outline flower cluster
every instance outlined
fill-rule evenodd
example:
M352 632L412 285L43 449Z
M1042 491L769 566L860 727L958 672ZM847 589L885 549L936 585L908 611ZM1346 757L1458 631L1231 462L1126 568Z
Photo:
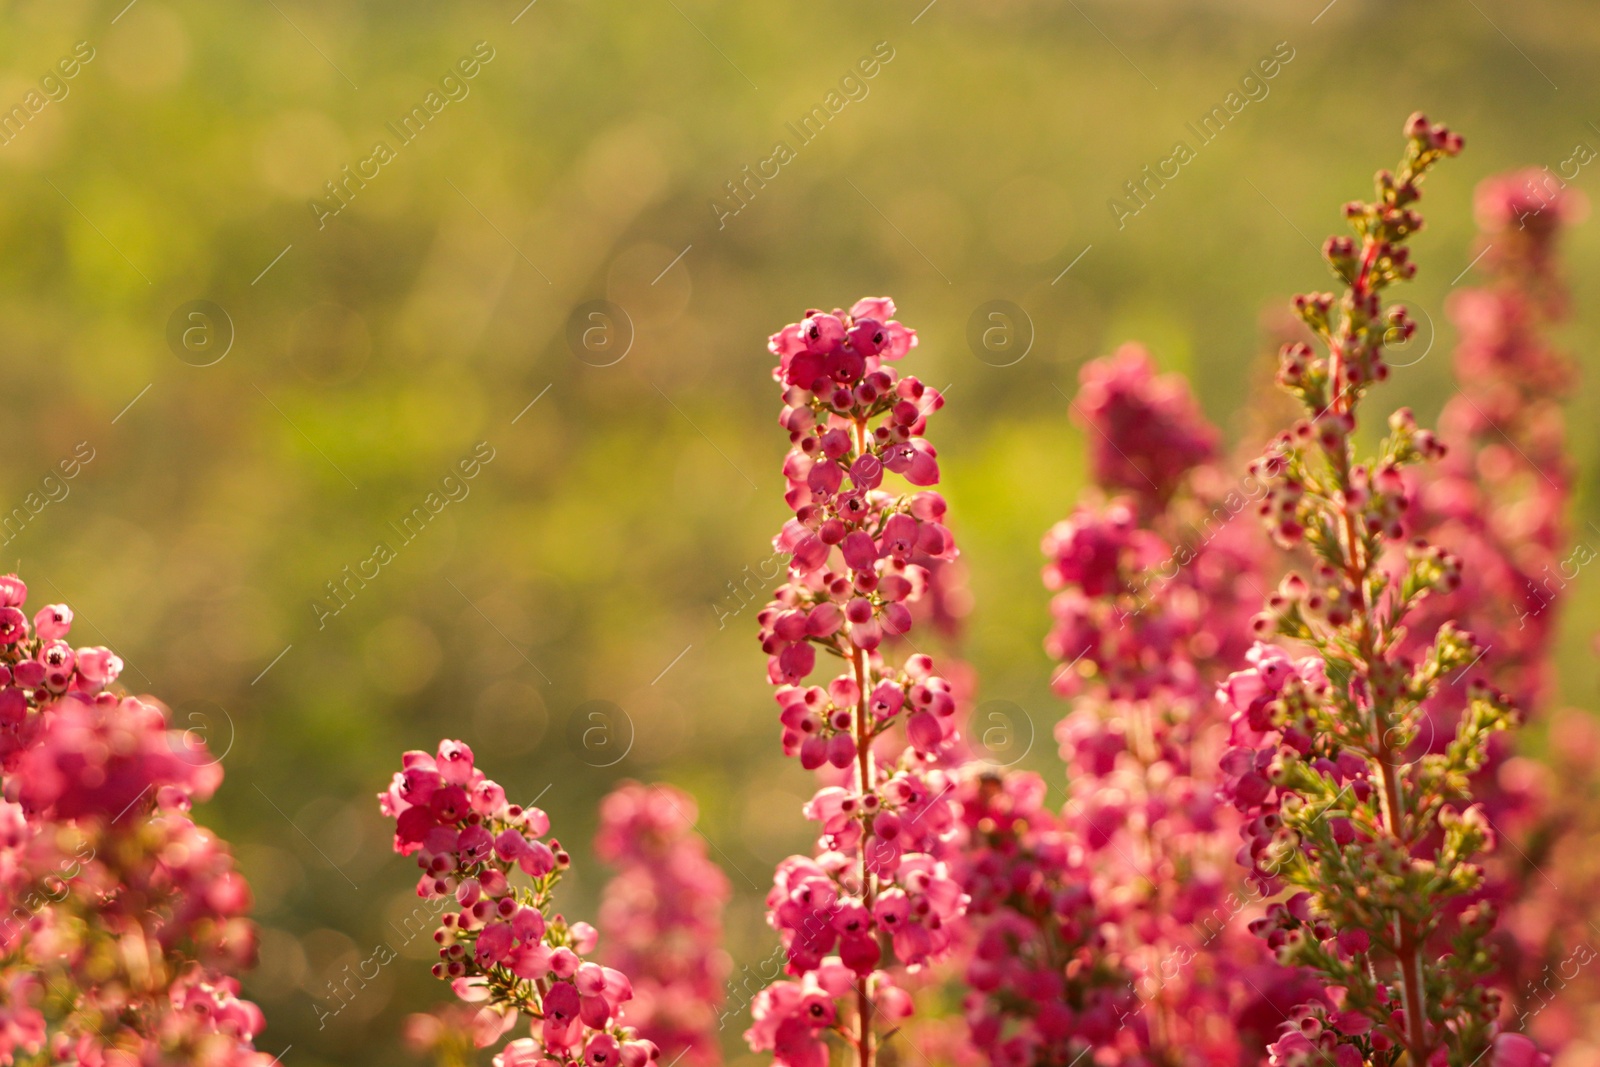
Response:
M1556 620L1571 587L1597 552L1588 535L1573 544L1564 514L1573 483L1559 401L1573 384L1572 364L1545 336L1564 318L1567 304L1554 257L1559 234L1584 208L1580 198L1539 171L1520 171L1486 179L1475 197L1484 249L1477 263L1487 276L1480 286L1455 291L1446 307L1460 335L1453 362L1458 387L1440 415L1440 437L1450 450L1442 461L1417 474L1412 526L1462 559L1460 588L1422 604L1412 630L1427 634L1449 619L1476 636L1488 652L1471 671L1509 694L1521 708L1547 718ZM1593 799L1598 783L1581 744L1549 746L1562 767L1560 789L1550 768L1496 744L1472 785L1489 821L1512 845L1487 870L1486 895L1504 911L1496 939L1500 978L1510 1008L1525 1026L1544 1012L1551 980L1564 987L1577 978L1568 957L1593 908L1582 842L1594 833ZM1420 745L1433 748L1449 736L1464 704L1464 684L1446 685L1431 699ZM1570 1013L1556 1010L1538 1021L1541 1042L1564 1041L1573 1029ZM1585 998L1576 990L1563 1000L1571 1006ZM1570 735L1575 722L1556 722L1557 729ZM1416 652L1414 637L1401 647Z
M1360 402L1385 375L1384 344L1412 329L1403 307L1381 308L1381 291L1414 273L1404 242L1423 225L1414 207L1423 176L1434 163L1461 150L1461 138L1417 115L1406 124L1407 152L1397 173L1379 172L1375 202L1345 205L1355 236L1330 238L1323 253L1345 291L1296 297L1296 309L1328 354L1319 357L1305 344L1285 347L1278 380L1303 406L1307 416L1276 440L1255 471L1272 482L1263 518L1281 544L1308 548L1315 566L1286 575L1256 623L1260 638L1299 642L1309 653L1296 658L1279 645L1262 643L1218 691L1233 715L1234 746L1223 759L1226 793L1247 819L1241 856L1265 890L1292 892L1252 925L1282 963L1305 968L1323 981L1323 993L1299 1007L1271 1051L1274 1064L1426 1062L1466 1067L1496 1047L1496 1062L1511 1062L1519 1041L1496 1043L1499 996L1482 981L1493 965L1486 939L1496 910L1477 895L1484 879L1480 860L1496 836L1470 791L1470 778L1486 761L1490 735L1511 726L1515 714L1500 693L1475 681L1453 735L1436 753L1414 751L1426 704L1447 678L1472 666L1481 647L1452 623L1439 626L1418 656L1399 647L1418 604L1461 584L1461 561L1421 537L1407 537L1406 469L1441 456L1442 446L1404 411L1395 414L1375 459L1358 462L1353 439Z
M66 639L74 617L70 607L63 604L47 605L36 612L31 626L23 609L27 594L26 585L15 575L0 577L0 687L0 759L8 762L33 748L48 719L32 713L70 692L93 698L118 678L124 664L114 652L101 646L73 649Z
M154 702L108 692L123 664L109 649L68 645L72 613L66 605L46 605L29 621L23 610L27 587L15 576L0 577L0 769L4 775L0 827L0 1064L46 1055L50 1062L263 1067L273 1059L252 1046L265 1021L257 1006L241 999L234 973L253 962L256 935L247 918L251 897L224 844L187 815L193 801L208 799L220 782L223 771L194 734L169 729L165 710Z
M1079 393L1073 407L1075 417L1082 427L1096 431L1088 437L1091 469L1095 482L1108 488L1131 493L1143 506L1160 506L1174 493L1191 469L1214 458L1218 434L1204 419L1180 375L1155 376L1150 354L1137 344L1125 344L1109 357L1084 367Z
M503 789L474 767L473 752L460 741L445 740L434 754L408 751L388 790L378 795L382 812L396 821L394 848L400 855L416 855L421 870L417 894L428 899L454 898L459 910L446 912L434 936L440 947L433 974L448 981L462 1002L483 1004L473 1022L476 1045L492 1045L514 1028L521 1014L530 1017L530 1036L511 1040L495 1058L496 1067L532 1067L551 1063L605 1067L643 1067L659 1058L659 1049L620 1023L619 1010L632 996L631 983L621 971L587 960L598 940L594 927L550 913L551 893L571 859L556 839L545 840L550 824L543 810L509 803Z
M1543 337L1565 307L1551 261L1562 222L1575 212L1573 194L1558 192L1543 200L1535 217L1526 199L1527 175L1516 173L1484 181L1477 196L1491 276L1487 285L1456 291L1446 307L1461 336L1453 359L1458 388L1442 411L1440 438L1449 454L1415 479L1413 527L1462 559L1462 587L1424 607L1422 616L1431 627L1449 618L1495 645L1486 676L1528 707L1546 693L1546 665L1559 598L1594 550L1568 554L1564 511L1574 477L1565 456L1565 432L1558 402L1572 385L1572 364ZM1435 701L1444 727L1460 703L1457 686Z
M1153 697L1192 698L1206 690L1206 668L1242 650L1240 643L1249 616L1247 579L1256 571L1255 546L1246 542L1245 524L1229 525L1246 504L1241 492L1210 498L1200 491L1184 500L1185 509L1162 507L1142 514L1132 501L1120 497L1103 504L1085 503L1047 532L1041 547L1050 561L1042 572L1046 587L1057 592L1050 603L1054 622L1045 649L1065 665L1052 677L1055 690L1067 698L1094 688L1114 700L1145 700Z
M984 772L964 780L959 794L966 837L957 874L971 897L968 916L976 939L964 976L970 991L962 1002L972 1041L993 1064L1069 1064L1093 1049L1132 1051L1138 1047L1141 1028L1124 1024L1139 1009L1133 975L1120 965L1115 924L1107 921L1108 905L1096 899L1086 850L1045 804L1046 784L1032 774Z
M1547 310L1557 310L1566 303L1553 269L1557 239L1561 231L1587 214L1587 201L1543 170L1528 168L1491 177L1480 183L1475 195L1475 216L1485 239L1485 257L1489 260L1488 267L1504 278L1518 278L1542 298Z
M624 782L602 801L595 850L600 859L619 870L606 886L599 913L604 963L630 976L634 995L621 1010L621 1020L657 1045L669 1062L684 1054L687 1062L701 1067L719 1062L717 1015L731 963L722 948L722 911L730 896L729 880L707 856L706 842L695 831L696 807L693 797L671 786Z
M1276 999L1297 987L1292 973L1273 965L1242 929L1242 917L1260 902L1231 861L1237 830L1234 814L1217 802L1218 764L1228 730L1210 691L1249 646L1250 597L1262 568L1263 547L1250 522L1234 521L1257 505L1266 488L1254 475L1232 484L1209 458L1216 432L1204 422L1179 378L1158 375L1143 351L1126 345L1116 355L1084 366L1077 410L1089 437L1111 454L1142 455L1149 435L1165 431L1190 446L1165 451L1160 481L1127 478L1125 469L1100 463L1091 467L1099 488L1047 534L1043 545L1055 624L1045 646L1062 664L1052 682L1074 704L1056 731L1070 783L1059 823L1087 851L1082 866L1098 888L1099 924L1118 933L1103 946L1101 967L1123 976L1128 996L1109 1062L1242 1063L1263 1049L1281 1017ZM1163 412L1172 424L1156 431L1131 418L1099 417L1109 411ZM1115 383L1116 405L1097 401ZM1081 970L1081 981L1096 982L1093 972Z
M748 1041L794 1067L826 1061L826 1034L840 1035L863 1067L873 1064L880 1023L895 1024L910 1012L910 999L888 972L891 964L917 969L946 955L967 898L949 872L942 846L958 832L950 774L938 765L961 741L955 689L926 654L915 653L893 666L884 651L914 627L912 608L931 588L928 561L947 562L957 555L941 495L927 489L940 478L936 450L923 436L928 416L944 403L939 393L888 365L915 346L916 334L896 321L891 300L868 298L846 311L813 311L770 338L785 406L779 419L792 441L784 466L791 518L773 543L790 557L786 582L758 617L780 713L784 751L834 778L807 804L806 816L822 825L816 854L782 861L767 900L769 921L782 935L791 980L774 983L756 998ZM809 682L820 652L841 660L842 672L821 685ZM907 484L907 491L893 490L890 475Z

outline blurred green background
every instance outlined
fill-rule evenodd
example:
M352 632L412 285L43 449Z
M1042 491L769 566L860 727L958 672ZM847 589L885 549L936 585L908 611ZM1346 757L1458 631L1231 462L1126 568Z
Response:
M1328 284L1313 247L1399 150L1401 120L1418 107L1462 130L1469 150L1431 179L1412 299L1439 332L1385 394L1431 419L1452 390L1443 297L1473 256L1470 190L1482 176L1523 164L1557 167L1600 138L1600 90L1592 83L1600 16L1579 0L1520 6L1504 0L1168 3L1138 0L741 4L704 0L306 3L302 0L38 0L0 4L0 108L25 107L0 151L0 329L8 436L0 509L40 491L58 498L0 536L38 602L68 600L79 613L75 636L120 650L129 687L159 696L224 756L228 780L201 817L231 840L257 892L263 962L246 984L270 1019L261 1045L295 1066L398 1063L398 1019L444 999L423 937L320 1029L317 1004L414 907L412 865L393 856L373 799L406 749L460 736L518 799L540 798L576 861L569 908L588 914L602 877L588 857L597 799L620 777L672 780L700 798L703 828L738 894L728 925L736 965L771 953L760 905L775 860L806 845L807 776L781 758L753 615L730 591L762 566L785 512L767 335L809 308L891 293L923 342L905 368L949 392L933 428L975 599L964 653L979 673L981 699L1015 701L1038 728L1032 762L1047 766L1058 705L1049 693L1038 539L1083 487L1083 449L1066 403L1081 363L1132 337L1146 340L1163 366L1188 373L1208 414L1237 440L1264 392L1271 319L1293 291ZM1158 161L1283 41L1294 56L1216 139L1119 229L1106 202ZM1589 373L1569 410L1596 408L1600 231L1589 225L1567 243L1575 314L1562 339ZM1563 700L1594 705L1595 575L1582 573L1562 622ZM1022 306L1035 332L1027 357L1001 368L968 347L968 319L992 299ZM494 456L408 545L392 530L483 441ZM479 45L489 59L409 144L389 130ZM1578 416L1570 429L1581 476L1573 528L1595 538L1596 420ZM312 605L384 539L398 551L334 616ZM598 352L569 342L574 309L604 299L628 315ZM795 153L736 213L725 184L769 160L782 139ZM94 55L36 112L25 101L81 40ZM788 130L850 75L845 105L805 144ZM369 167L335 217L310 208L347 167ZM85 441L92 457L69 482L43 483ZM1600 167L1585 166L1572 187L1600 194ZM395 150L374 176L368 161L379 139Z

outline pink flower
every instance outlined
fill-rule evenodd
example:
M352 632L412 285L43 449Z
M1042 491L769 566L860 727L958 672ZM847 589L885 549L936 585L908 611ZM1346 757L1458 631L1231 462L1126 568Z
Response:
M1150 356L1140 345L1126 344L1111 356L1085 365L1079 376L1082 385L1074 410L1074 418L1092 431L1088 436L1094 480L1109 489L1127 490L1151 505L1165 502L1189 470L1213 457L1217 435L1200 414L1179 375L1157 376Z
M123 660L109 649L100 647L78 648L75 658L81 688L90 693L97 692L117 679L123 668Z
M523 941L510 950L506 962L509 969L520 978L530 980L543 979L552 972L551 959L553 950L539 941Z
M14 644L25 639L28 635L28 626L26 616L18 609L14 607L0 607L0 644Z
M62 604L52 604L40 609L35 615L33 620L34 630L41 639L48 641L64 638L69 631L73 620L73 614L69 606Z
M476 941L476 952L478 960L481 964L492 966L503 961L513 945L514 937L511 926L501 921L485 926L478 934Z
M618 1062L620 1054L620 1045L611 1034L602 1032L590 1037L584 1048L584 1060L588 1067L614 1067Z
M783 1021L777 1028L773 1049L776 1062L792 1067L826 1067L828 1060L826 1045L820 1038L818 1029L802 1018L792 1017Z
M536 1041L528 1038L520 1038L509 1043L492 1060L494 1067L541 1067L545 1060L544 1051Z
M1489 1063L1491 1067L1548 1067L1552 1057L1541 1053L1533 1042L1523 1035L1514 1033L1503 1033L1495 1038Z
M543 1025L543 1042L546 1047L560 1051L572 1048L579 1036L578 1031L581 1008L581 999L575 987L568 982L560 981L554 983L543 1001L544 1020Z

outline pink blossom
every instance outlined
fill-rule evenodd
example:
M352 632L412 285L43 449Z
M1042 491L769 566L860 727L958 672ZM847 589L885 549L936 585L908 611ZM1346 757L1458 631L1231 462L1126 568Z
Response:
M69 606L62 604L52 604L40 609L34 616L33 623L36 634L43 640L48 641L64 638L69 631L73 620L73 614Z
M635 995L631 982L622 971L585 959L596 947L598 932L587 923L549 915L551 893L571 859L555 840L542 840L550 828L545 812L509 802L503 789L477 769L471 748L458 741L444 740L435 753L408 752L379 801L380 811L396 820L395 851L414 856L423 873L418 895L452 901L460 910L446 911L434 939L440 946L434 976L450 982L460 1000L483 1005L467 1028L480 1048L494 1044L512 1030L526 1011L532 1035L511 1041L495 1061L503 1067L529 1063L595 1067L644 1067L660 1055L654 1042L638 1038L619 1016ZM531 888L512 883L512 875L532 881Z
M52 604L36 612L31 634L22 611L27 587L14 576L0 577L0 758L4 797L0 802L0 897L7 915L0 936L0 1059L95 1064L203 1062L231 1067L265 1067L273 1058L252 1048L266 1022L257 1006L241 999L233 973L251 964L255 949L250 888L234 867L225 844L188 817L192 802L210 797L222 779L222 768L196 736L173 728L157 702L104 691L115 679L122 662L105 648L72 649L64 640L73 618L70 607Z
M1126 490L1150 505L1164 503L1190 469L1212 458L1216 445L1216 433L1202 418L1181 377L1175 375L1157 376L1149 354L1140 345L1124 344L1112 356L1086 364L1079 376L1082 386L1074 408L1074 418L1087 428L1095 480L1109 488Z
M1551 1057L1540 1052L1533 1042L1521 1034L1502 1033L1494 1041L1490 1061L1490 1067L1548 1067L1551 1061Z
M768 347L781 359L773 375L783 388L782 423L792 446L783 466L793 518L784 524L773 546L791 554L785 583L756 618L777 702L783 752L799 757L802 768L830 776L804 810L822 829L813 857L793 856L779 864L768 899L768 921L783 940L786 972L798 981L774 983L757 996L749 1042L786 1064L820 1067L827 1062L826 1030L840 1020L860 1048L872 1045L877 1022L909 1014L911 1002L889 977L895 967L919 969L949 957L967 897L942 864L955 832L954 784L932 766L959 763L963 718L954 687L923 654L905 651L924 620L948 620L951 563L958 555L942 496L925 490L941 477L936 449L926 436L928 419L944 405L940 393L886 365L914 347L916 335L893 320L893 303L870 297L847 311L814 312L773 336ZM845 671L824 684L808 684L821 650L843 661Z
M1377 319L1382 290L1414 273L1403 242L1422 225L1414 209L1422 176L1435 161L1460 151L1460 138L1416 114L1406 126L1407 150L1399 172L1380 175L1377 201L1345 205L1355 236L1329 238L1323 256L1347 284L1343 297L1309 293L1296 299L1296 309L1328 349L1325 358L1300 343L1286 346L1278 382L1302 404L1307 417L1276 439L1257 471L1272 480L1262 516L1281 544L1293 548L1303 537L1317 548L1310 567L1290 570L1255 621L1256 632L1309 649L1314 655L1296 662L1269 644L1255 646L1250 670L1232 676L1218 694L1231 705L1235 748L1225 759L1225 791L1246 819L1239 857L1265 892L1294 891L1249 925L1282 964L1299 968L1324 984L1323 994L1298 1006L1272 1050L1272 1063L1367 1063L1367 1048L1403 1050L1407 1063L1478 1062L1488 1051L1500 1004L1483 990L1493 912L1481 910L1484 865L1496 839L1470 777L1493 758L1492 736L1513 726L1517 715L1508 698L1476 679L1454 709L1445 679L1466 677L1487 651L1451 617L1432 615L1430 602L1462 588L1463 559L1420 533L1409 486L1448 451L1403 408L1391 415L1381 457L1362 459L1354 438L1361 402L1386 375L1384 346L1414 329L1402 305ZM1410 882L1418 850L1437 840L1450 842L1431 854L1426 881ZM1417 749L1434 751L1425 774L1411 773ZM1506 1054L1512 1063L1535 1049L1512 1041Z

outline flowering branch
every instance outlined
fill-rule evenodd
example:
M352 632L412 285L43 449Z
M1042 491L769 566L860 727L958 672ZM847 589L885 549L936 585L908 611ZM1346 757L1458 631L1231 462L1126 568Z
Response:
M449 981L461 1001L485 1004L473 1021L477 1047L495 1044L525 1014L538 1025L530 1037L511 1041L495 1059L495 1067L533 1067L550 1062L589 1067L643 1067L659 1058L658 1048L618 1022L618 1008L633 995L624 973L583 959L596 948L595 928L551 913L551 894L571 859L556 840L544 841L550 823L543 810L508 803L503 789L474 768L472 752L463 742L441 741L436 757L420 751L408 752L388 791L378 795L382 812L396 820L395 852L416 856L423 871L416 893L431 900L453 895L461 910L445 914L434 936L441 947L433 975ZM526 884L511 881L520 873Z
M951 685L920 652L893 668L882 653L885 638L909 639L913 605L927 593L930 575L919 559L949 561L957 550L942 520L946 504L936 491L897 493L883 487L887 472L918 488L938 483L937 451L922 437L928 415L944 403L938 392L886 366L914 347L916 335L895 320L892 301L868 297L846 311L814 312L770 338L785 403L780 422L790 433L786 500L795 513L773 544L791 556L787 582L758 617L770 681L777 689L784 753L850 784L822 787L804 810L823 826L815 857L792 856L781 863L767 901L769 922L782 933L791 981L778 982L758 994L747 1041L791 1067L822 1067L828 1057L823 1035L834 1033L851 1049L859 1067L873 1067L885 1023L892 1028L911 1011L910 999L880 964L889 956L906 968L920 968L950 951L952 925L967 904L942 855L954 832L957 810L948 773L932 765L960 740ZM840 660L844 670L825 686L807 684L819 650Z
M1458 390L1440 413L1440 436L1451 452L1417 491L1425 528L1463 560L1463 585L1452 595L1433 602L1427 618L1454 618L1493 649L1493 661L1481 664L1489 680L1512 695L1529 716L1552 720L1551 767L1522 757L1508 744L1499 745L1473 784L1494 827L1515 844L1489 871L1488 893L1505 907L1496 939L1499 974L1519 1029L1529 1029L1539 1016L1541 1043L1565 1042L1577 1029L1569 1015L1593 997L1592 974L1549 1015L1551 981L1564 988L1578 975L1568 971L1573 957L1591 950L1572 946L1595 909L1587 866L1594 831L1594 760L1581 741L1592 715L1572 708L1553 716L1549 707L1557 617L1581 570L1596 557L1589 537L1572 544L1566 516L1573 478L1560 402L1577 378L1570 358L1553 347L1549 336L1564 317L1568 303L1555 255L1563 232L1586 212L1585 199L1546 172L1530 168L1484 179L1474 199L1483 248L1476 262L1485 275L1479 286L1455 290L1446 306L1460 338L1453 358ZM1448 722L1461 702L1454 686L1433 700L1435 717Z
M1409 336L1413 327L1402 306L1380 311L1382 290L1415 273L1404 242L1423 225L1414 208L1426 170L1462 148L1459 136L1417 115L1406 124L1407 150L1398 172L1379 172L1376 201L1344 206L1355 236L1329 238L1323 255L1347 287L1337 302L1330 293L1296 297L1295 307L1328 352L1321 358L1305 344L1285 346L1278 380L1309 415L1279 437L1253 471L1272 480L1263 514L1281 545L1305 545L1316 562L1309 578L1291 571L1256 622L1257 634L1304 642L1314 654L1297 660L1275 646L1260 643L1249 654L1253 667L1230 676L1220 693L1233 710L1235 748L1223 759L1229 794L1248 817L1245 854L1264 884L1300 890L1253 925L1285 963L1310 968L1329 987L1326 998L1305 1005L1273 1050L1275 1063L1308 1063L1329 1052L1348 1063L1468 1066L1495 1042L1498 996L1480 982L1492 963L1484 938L1494 923L1494 908L1473 898L1483 879L1476 858L1492 846L1493 834L1470 793L1469 778L1485 761L1489 736L1512 725L1515 712L1495 690L1476 685L1452 741L1443 751L1411 756L1426 702L1453 673L1469 669L1481 653L1472 637L1446 622L1419 660L1400 653L1406 622L1422 599L1460 583L1458 559L1418 538L1405 547L1403 562L1388 550L1405 536L1406 490L1401 470L1442 454L1442 446L1403 409L1392 416L1377 458L1358 463L1353 440L1360 402L1387 373L1382 356L1386 336Z
M722 944L722 911L731 894L727 878L707 856L706 843L695 831L696 806L693 797L667 784L644 785L630 781L617 786L602 802L595 846L597 856L619 871L606 885L599 913L605 962L630 976L635 996L621 1010L625 1022L656 1043L670 1063L683 1054L691 1067L709 1067L721 1061L716 1038L717 1010L725 998L724 985L730 965Z
M1172 1065L1242 1062L1262 1053L1283 1017L1309 991L1305 979L1273 962L1236 919L1259 901L1234 861L1239 817L1216 799L1219 758L1227 742L1228 722L1212 696L1216 685L1248 649L1264 540L1249 522L1236 521L1266 490L1254 475L1231 485L1216 461L1218 434L1201 413L1180 375L1160 375L1141 346L1127 344L1083 367L1073 413L1085 430L1095 488L1043 540L1054 625L1045 649L1061 663L1052 686L1073 704L1055 731L1068 778L1068 799L1061 814L1062 836L1084 852L1084 873L1056 872L1067 885L1091 877L1097 906L1094 928L1117 931L1097 951L1094 965L1073 967L1064 998L1086 1008L1069 1015L1018 993L1043 987L1035 976L995 1000L1019 1019L1017 1042L1038 1045L1034 1063L1070 1060L1080 1046L1042 1039L1050 1030L1098 1048ZM1113 1035L1093 1007L1110 974L1123 986Z
M169 729L165 709L152 701L109 692L124 664L105 647L73 648L65 641L74 617L67 605L46 605L29 622L22 610L27 588L14 574L0 579L0 893L0 1063L135 1063L157 1067L202 1063L219 1067L266 1067L274 1059L251 1044L265 1022L257 1005L242 999L235 973L253 962L256 935L247 918L251 893L223 843L188 817L191 803L211 796L223 772L194 733Z

